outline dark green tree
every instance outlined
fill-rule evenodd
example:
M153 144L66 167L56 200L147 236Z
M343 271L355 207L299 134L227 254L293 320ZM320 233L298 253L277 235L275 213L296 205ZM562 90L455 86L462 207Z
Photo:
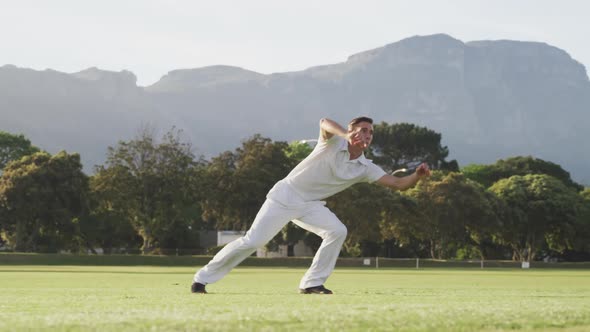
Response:
M204 163L201 159L195 159L190 143L181 141L181 132L173 128L158 143L154 129L143 128L135 139L127 142L122 141L115 147L109 147L106 164L98 167L93 183L93 193L99 200L95 214L100 215L106 212L125 217L127 222L132 225L143 241L142 253L150 253L157 249L161 251L166 246L184 247L192 243L196 246L196 233L200 227L200 216L192 214L199 211L198 206L203 191L201 185ZM183 244L182 239L190 241Z
M513 259L523 261L530 261L534 260L539 250L546 246L550 249L561 252L572 247L571 241L574 237L577 219L580 213L581 196L573 189L567 186L561 181L551 176L543 174L531 174L522 176L517 175L497 182L489 189L506 202L509 211L503 221L503 225L498 234L498 240L507 245L513 250Z
M285 151L285 155L289 158L296 164L303 160L305 158L311 153L313 149L307 142L303 141L293 141L286 147Z
M207 195L203 201L203 215L205 220L215 223L217 229L234 230L245 230L249 228L265 199L268 192L276 182L285 177L294 166L294 160L287 157L285 152L288 146L286 142L274 142L257 134L242 143L242 146L233 152L227 151L212 159L207 168L207 183L206 187Z
M486 252L485 247L491 240L493 235L499 226L499 220L490 197L480 185L464 178L461 174L452 172L445 175L439 172L435 172L430 180L422 181L414 188L407 191L404 195L408 195L416 202L418 215L413 217L399 220L410 224L400 224L398 232L404 231L410 233L402 235L404 239L413 237L427 243L432 258L442 259L455 257L457 249L473 246L481 256L485 258Z
M407 123L390 124L383 122L374 126L374 134L371 151L368 157L373 159L375 163L383 167L386 171L391 172L398 169L405 168L411 169L417 167L420 163L425 162L429 165L431 169L437 169L453 171L458 171L458 163L454 160L446 161L449 151L447 147L441 145L441 134L426 128Z
M565 171L561 166L551 162L529 156L519 156L502 160L498 160L495 164L485 165L472 164L465 167L462 170L466 177L479 183L488 188L501 179L509 178L514 175L544 174L552 176L560 180L567 186L580 192L584 187L576 183L571 178L569 172Z
M346 226L348 230L348 235L343 246L345 253L352 256L374 256L378 254L378 245L382 240L382 236L380 228L380 222L384 208L391 200L392 191L386 188L374 184L362 183L353 186L344 191L337 194L327 200L327 205L338 217Z
M54 252L60 250L70 250L79 251L84 245L84 240L80 237L79 226L79 220L87 214L88 177L82 172L82 167L79 154L69 154L63 151L53 156L43 152L38 152L10 163L6 167L0 179L0 224L9 246L18 251L45 251Z
M127 191L122 187L118 190L112 186L125 177L123 173L119 173L114 169L108 169L90 177L90 182L89 198L91 210L87 218L82 219L80 225L81 232L88 243L94 248L102 248L104 253L108 254L112 253L114 249L121 248L129 249L133 250L141 246L142 240L135 230L124 208L127 197L125 195Z
M563 251L562 253L565 259L571 261L586 261L590 260L590 241L587 240L590 239L590 188L585 188L580 194L580 198L581 198L577 216L574 226L573 234L569 240L571 241L571 248Z
M0 174L3 168L11 161L18 160L24 156L30 155L40 151L37 147L33 146L30 141L23 135L14 135L0 130Z
M417 201L407 194L398 192L392 192L384 207L380 223L380 231L385 244L391 244L385 248L386 250L386 256L397 257L421 257L424 251L428 246L422 241L416 238L416 234L420 234L426 232L425 225L421 221L422 216L418 206Z

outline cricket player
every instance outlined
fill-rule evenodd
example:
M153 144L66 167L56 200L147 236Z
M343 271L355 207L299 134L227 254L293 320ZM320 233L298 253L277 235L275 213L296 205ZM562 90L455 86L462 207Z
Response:
M324 285L334 268L342 246L347 234L347 229L332 211L327 208L323 200L357 183L364 182L375 183L397 190L404 190L413 186L421 179L430 175L430 170L426 164L421 164L413 174L403 177L394 177L364 157L364 152L369 146L373 138L373 119L366 117L359 117L350 121L346 129L330 119L320 119L320 132L318 142L311 154L298 164L286 177L275 184L268 194L251 227L244 236L229 243L206 265L195 274L191 289L193 293L206 293L206 285L218 281L257 249L262 247L268 242L290 221L302 228L321 237L322 242L309 268L300 281L299 290L301 294L333 294Z

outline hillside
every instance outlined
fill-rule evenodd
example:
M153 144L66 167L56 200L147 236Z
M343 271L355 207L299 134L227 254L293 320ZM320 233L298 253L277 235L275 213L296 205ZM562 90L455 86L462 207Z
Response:
M175 126L183 129L195 146L197 153L209 156L237 147L241 140L257 132L279 141L317 137L319 118L326 116L344 122L357 115L368 115L378 121L415 123L440 131L454 158L462 165L470 163L491 163L498 159L518 155L531 155L561 164L576 180L590 185L590 145L584 135L590 126L590 83L584 66L570 57L565 51L543 43L501 40L463 42L444 34L412 37L375 49L351 55L345 62L314 67L302 71L265 75L232 66L216 66L171 71L158 82L148 87L137 87L135 75L127 71L110 72L92 68L77 73L67 74L50 70L38 71L6 65L0 68L0 130L25 134L36 145L53 152L64 149L81 153L87 172L92 172L92 165L103 162L107 146L116 144L118 140L131 138L142 124L150 123L163 131Z

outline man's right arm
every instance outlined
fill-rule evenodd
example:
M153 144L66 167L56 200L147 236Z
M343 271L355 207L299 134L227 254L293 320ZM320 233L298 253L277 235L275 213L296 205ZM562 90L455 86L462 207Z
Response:
M320 121L320 134L321 138L325 141L329 139L335 135L345 138L347 138L348 132L344 128L334 121L323 117Z
M415 186L418 181L431 175L431 171L426 163L422 163L416 170L413 174L403 177L396 177L388 174L384 175L379 179L375 182L383 186L389 187L390 189L403 191L412 187Z

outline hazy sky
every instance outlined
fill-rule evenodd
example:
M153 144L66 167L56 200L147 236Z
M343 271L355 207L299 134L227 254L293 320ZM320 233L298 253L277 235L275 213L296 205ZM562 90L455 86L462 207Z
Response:
M170 70L220 64L236 66L264 73L304 70L308 67L345 61L349 55L388 44L411 36L445 33L463 41L508 39L544 42L563 49L586 67L590 66L590 0L497 0L493 1L469 0L346 1L342 0L234 0L191 1L187 0L0 0L0 65L8 64L41 70L49 68L70 73L95 66L107 70L130 70L138 76L138 85L151 85Z

